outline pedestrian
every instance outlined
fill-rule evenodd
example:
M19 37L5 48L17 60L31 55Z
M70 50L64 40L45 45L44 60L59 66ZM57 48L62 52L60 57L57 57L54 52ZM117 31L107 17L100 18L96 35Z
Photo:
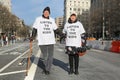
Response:
M3 38L4 45L6 45L6 35L4 33Z
M45 73L46 75L50 74L51 67L53 62L53 58L54 46L55 42L56 44L55 39L55 35L54 31L57 30L58 27L57 26L53 18L50 17L50 9L51 8L47 7L43 10L43 15L39 17L37 17L33 25L33 28L31 40L33 40L35 37L37 33L38 44L40 48L43 55L43 61L45 68L44 66L43 73Z
M4 42L3 35L1 37L1 42L2 46L4 46Z
M77 18L76 14L72 13L74 14L71 14L69 19L67 23L65 25L63 31L64 34L66 34L66 53L68 54L69 60L70 69L69 70L69 74L73 74L74 73L76 75L80 74L79 73L78 69L79 65L79 55L77 49L81 47L81 36L84 32L85 34L85 31L81 22L78 21Z
M6 44L8 47L8 36L6 36Z

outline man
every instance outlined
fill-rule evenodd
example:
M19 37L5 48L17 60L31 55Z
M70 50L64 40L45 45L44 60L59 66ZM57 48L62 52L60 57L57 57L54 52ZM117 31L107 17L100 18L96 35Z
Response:
M43 71L46 75L50 74L50 72L53 60L54 45L56 43L55 41L55 37L54 32L57 28L57 24L56 26L54 19L53 20L50 16L50 9L51 8L47 7L43 10L43 15L40 17L36 18L36 19L33 25L32 37L30 38L34 39L37 33L38 44L40 48L43 55L44 62L43 62L45 67Z

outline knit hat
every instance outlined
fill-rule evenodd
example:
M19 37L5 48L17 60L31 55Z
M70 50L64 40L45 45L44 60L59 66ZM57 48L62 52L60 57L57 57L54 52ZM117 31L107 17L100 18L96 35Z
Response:
M69 16L78 16L74 13Z
M43 11L44 14L44 11L48 11L50 14L50 7L46 7Z

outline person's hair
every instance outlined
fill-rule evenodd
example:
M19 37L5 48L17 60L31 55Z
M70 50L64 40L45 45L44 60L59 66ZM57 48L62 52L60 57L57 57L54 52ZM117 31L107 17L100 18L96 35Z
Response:
M74 13L70 15L70 17L73 16L78 16Z

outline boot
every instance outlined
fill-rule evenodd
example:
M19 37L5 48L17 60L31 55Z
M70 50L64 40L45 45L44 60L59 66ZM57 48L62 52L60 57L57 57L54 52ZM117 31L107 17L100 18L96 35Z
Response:
M42 74L44 74L49 75L50 73L51 72L44 69L42 72Z
M73 60L74 56L73 55L69 55L69 64L70 66L69 75L74 73L73 68Z
M79 64L79 56L77 55L74 56L75 64L75 75L78 75L79 74L78 70Z
M78 75L79 73L78 69L75 69L75 75Z
M73 69L70 69L69 74L70 75L74 73Z

